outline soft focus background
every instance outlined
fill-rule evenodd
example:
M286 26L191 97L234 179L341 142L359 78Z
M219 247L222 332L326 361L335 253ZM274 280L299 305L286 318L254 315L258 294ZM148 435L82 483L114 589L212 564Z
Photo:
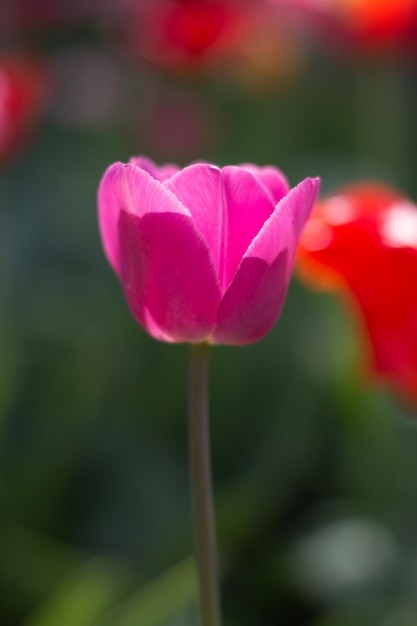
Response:
M317 0L290 1L164 0L17 0L0 5L0 176L1 296L0 321L0 622L2 626L192 626L196 625L194 567L192 557L186 426L188 347L153 342L134 322L101 249L96 218L96 188L108 164L142 152L159 162L271 163L282 168L293 185L308 175L321 175L323 195L346 183L372 177L393 185L413 199L417 193L417 9L415 1ZM211 363L212 450L226 626L415 626L417 618L417 405L363 375L366 357L363 340L348 312L334 295L310 292L294 277L283 316L268 338L248 348L214 348ZM417 290L410 276L410 297Z

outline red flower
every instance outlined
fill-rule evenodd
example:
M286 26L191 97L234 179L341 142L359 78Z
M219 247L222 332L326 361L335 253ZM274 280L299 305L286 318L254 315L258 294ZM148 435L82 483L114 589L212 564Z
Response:
M417 0L341 0L341 10L346 26L354 35L364 43L375 46L391 46L404 43L408 39L409 29L412 23L416 24L417 14Z
M324 26L327 21L327 33L336 41L343 41L374 51L391 50L416 50L417 44L417 0L301 0L302 4L314 12L323 19Z
M24 57L0 57L0 162L7 158L20 148L32 130L38 115L45 90L45 75L39 64L25 58Z
M152 62L162 66L188 70L201 67L209 60L223 55L227 50L231 49L239 38L246 22L245 12L240 5L232 0L155 0L151 2L143 2L136 0L134 12L130 19L129 29L131 45L140 55Z
M298 269L307 282L314 287L341 291L353 306L369 348L370 367L373 372L417 399L417 206L397 191L376 183L363 183L348 187L318 204L307 226L301 241L298 257Z
M281 5L281 0L276 4L270 0L133 0L126 14L128 47L143 59L162 68L187 73L215 68L223 74L235 76L251 87L264 88L280 80L290 78L298 68L303 57L304 47L300 45L300 36L304 36L299 12L285 2Z

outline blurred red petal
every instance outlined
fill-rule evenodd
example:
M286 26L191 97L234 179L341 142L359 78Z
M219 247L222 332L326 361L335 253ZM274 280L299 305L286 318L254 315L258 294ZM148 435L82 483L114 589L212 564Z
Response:
M408 52L417 50L417 0L300 0L301 4L322 21L323 31L334 43L375 52L390 51Z
M131 45L140 55L153 63L166 67L174 67L178 70L189 70L200 68L213 58L220 56L233 47L236 41L241 37L247 22L245 6L231 0L156 0L152 2L137 2L128 26Z
M46 78L44 70L38 62L25 57L15 56L0 57L0 161L10 156L24 144L33 129L37 119L46 88Z
M407 393L417 400L417 206L400 193L386 186L371 183L348 187L318 204L301 240L298 256L298 268L301 275L313 288L337 290L345 296L361 322L365 341L369 348L371 370Z
M343 0L339 3L341 6L341 11L349 27L362 38L378 43L390 42L399 37L402 37L406 31L411 16L416 15L416 0Z

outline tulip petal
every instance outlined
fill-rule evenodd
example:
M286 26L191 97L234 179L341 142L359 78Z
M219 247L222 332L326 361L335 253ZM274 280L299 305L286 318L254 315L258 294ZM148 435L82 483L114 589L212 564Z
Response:
M115 164L108 169L103 178L99 192L99 204L100 224L104 247L111 263L121 279L129 305L138 320L153 337L169 341L199 341L204 339L211 330L220 298L220 290L214 266L206 243L196 228L188 211L169 190L145 171L132 164Z
M119 162L110 166L104 174L99 186L98 197L99 228L104 249L109 262L116 274L120 276L120 249L117 225L121 206L120 197L120 190L121 172L123 169L123 164Z
M141 216L148 212L163 212L168 211L190 215L185 208L175 197L147 172L132 164L115 163L107 169L100 184L98 196L99 218L99 225L104 248L109 261L116 273L120 276L120 248L118 228L119 215L122 210Z
M119 233L121 245L121 272L126 298L134 315L152 337L167 341L178 342L182 341L193 342L203 341L211 332L220 299L220 291L215 270L206 244L201 236L196 230L190 217L186 215L172 212L149 212L141 218L122 210L119 222Z
M296 248L301 231L312 209L317 196L319 185L319 179L305 179L279 202L274 212L265 224L246 252L232 282L224 296L217 315L215 329L212 335L212 342L234 345L243 345L259 340L272 328L283 306L290 278Z
M234 276L244 253L274 210L274 206L268 193L252 174L239 167L229 166L221 169L208 164L194 164L184 169L165 182L164 186L171 191L189 210L197 227L207 243L219 277L222 293L224 293Z
M174 174L181 168L175 164L169 163L159 166L155 164L152 160L146 157L142 156L132 157L129 161L132 164L144 170L149 173L152 177L159 181L163 181L169 178Z
M275 206L288 192L290 188L286 176L277 168L270 166L265 166L261 167L250 163L245 163L240 166L241 167L253 175L263 186L270 196Z

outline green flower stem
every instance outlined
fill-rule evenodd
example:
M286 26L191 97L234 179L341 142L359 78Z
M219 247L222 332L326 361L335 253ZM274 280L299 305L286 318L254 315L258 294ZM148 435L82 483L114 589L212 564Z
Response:
M191 361L189 407L189 422L191 487L194 533L194 543L198 574L201 626L221 626L220 597L218 584L217 563L217 552L211 479L208 413L208 367L209 345L205 343L192 345L191 352Z

